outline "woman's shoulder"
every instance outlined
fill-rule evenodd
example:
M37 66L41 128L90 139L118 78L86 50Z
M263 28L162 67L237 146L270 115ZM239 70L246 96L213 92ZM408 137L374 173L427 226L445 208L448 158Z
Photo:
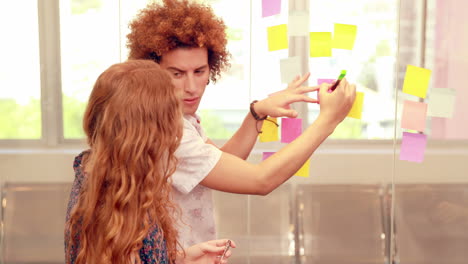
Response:
M85 150L80 153L80 154L76 156L73 163L73 167L75 171L79 168L82 167L82 162L84 157L90 153L90 150Z

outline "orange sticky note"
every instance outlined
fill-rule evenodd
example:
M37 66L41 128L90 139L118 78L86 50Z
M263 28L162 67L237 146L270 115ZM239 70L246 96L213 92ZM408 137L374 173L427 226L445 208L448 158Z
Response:
M309 177L310 173L310 159L308 159L304 164L294 175L297 176L305 177Z
M261 129L262 133L260 133L259 140L261 142L266 142L279 141L278 125L274 124L277 123L277 119L269 117L268 119L274 121L276 123L265 120L264 119L263 124Z
M428 88L431 75L431 70L411 65L407 65L407 67L402 91L407 94L413 95L417 96L421 98L426 98Z
M426 103L418 102L411 101L405 100L403 106L402 112L401 127L404 129L415 130L421 132L425 132L426 123L427 109L428 107Z
M351 50L353 49L357 31L357 26L353 25L341 24L335 23L334 26L334 31L332 44L332 48L339 49L344 49Z
M353 118L357 119L361 119L362 115L364 98L364 93L362 92L356 92L356 95L355 100L351 109L347 116Z
M273 26L267 28L268 46L268 50L271 51L286 49L288 48L288 38L287 27L286 23L281 25Z
M331 57L332 55L332 36L331 32L310 32L310 57Z

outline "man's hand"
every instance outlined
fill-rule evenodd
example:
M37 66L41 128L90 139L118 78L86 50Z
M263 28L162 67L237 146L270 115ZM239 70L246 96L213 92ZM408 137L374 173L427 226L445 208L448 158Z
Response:
M257 114L262 117L267 115L271 117L286 117L295 118L299 114L295 110L290 108L290 103L301 102L316 103L319 101L306 95L306 93L313 92L319 90L320 86L307 87L309 86L301 86L309 77L311 73L308 73L302 77L298 76L289 84L287 88L278 92L272 94L267 98L260 101L254 104L254 108Z

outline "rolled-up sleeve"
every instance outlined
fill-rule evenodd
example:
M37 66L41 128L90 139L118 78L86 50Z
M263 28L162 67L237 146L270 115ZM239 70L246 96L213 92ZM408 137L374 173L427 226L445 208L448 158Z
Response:
M180 146L178 148L175 153L178 160L177 168L172 178L173 186L179 191L186 194L192 191L192 189L200 183L209 173L217 163L221 157L222 151L212 144L206 143L204 139L193 125L188 121L184 119L184 124L183 135Z

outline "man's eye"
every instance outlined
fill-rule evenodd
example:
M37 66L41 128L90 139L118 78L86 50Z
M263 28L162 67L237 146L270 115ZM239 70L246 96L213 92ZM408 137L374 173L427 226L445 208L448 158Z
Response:
M203 74L204 72L204 70L198 70L194 72L197 74Z
M181 77L182 75L182 73L178 72L174 72L173 75L175 77Z

